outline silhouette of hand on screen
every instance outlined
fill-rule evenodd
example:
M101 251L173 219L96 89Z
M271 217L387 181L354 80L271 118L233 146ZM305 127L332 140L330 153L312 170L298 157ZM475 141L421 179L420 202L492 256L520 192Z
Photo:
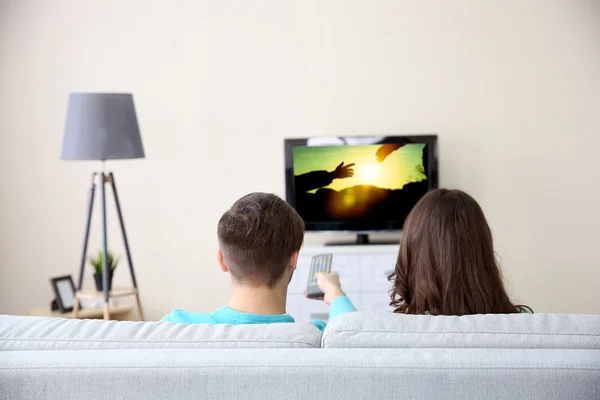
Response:
M352 168L355 164L356 163L352 163L344 166L344 162L341 162L336 168L333 172L333 178L336 179L340 179L352 177L354 174L354 169Z
M393 152L400 148L404 146L404 144L384 144L379 147L379 148L376 153L376 160L381 163L382 162Z

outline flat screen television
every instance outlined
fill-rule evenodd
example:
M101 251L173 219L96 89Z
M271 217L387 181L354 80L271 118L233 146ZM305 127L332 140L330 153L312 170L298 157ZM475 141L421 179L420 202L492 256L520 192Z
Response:
M437 135L417 135L412 136L322 137L285 140L286 199L297 211L304 220L307 231L352 232L357 234L357 243L368 243L368 232L399 231L412 208L423 195L438 184Z

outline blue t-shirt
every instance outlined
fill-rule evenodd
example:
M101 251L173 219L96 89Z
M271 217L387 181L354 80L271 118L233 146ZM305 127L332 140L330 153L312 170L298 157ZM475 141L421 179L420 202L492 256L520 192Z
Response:
M203 313L187 312L179 310L175 310L162 318L163 322L185 323L192 324L260 324L283 323L291 323L295 322L294 318L288 314L272 315L253 314L236 311L228 307L223 306L213 313ZM329 317L331 319L338 315L343 313L356 311L356 309L346 296L338 296L332 302L330 306ZM325 329L326 321L315 320L310 322L322 331Z

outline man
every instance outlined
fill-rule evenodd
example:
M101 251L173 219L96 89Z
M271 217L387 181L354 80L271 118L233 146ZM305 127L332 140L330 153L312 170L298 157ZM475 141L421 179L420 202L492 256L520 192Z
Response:
M301 218L289 204L273 194L263 193L251 193L236 201L230 209L224 213L218 224L218 232L219 249L217 253L217 259L222 271L229 274L231 290L229 304L212 313L196 313L176 310L161 319L166 322L209 324L261 324L294 322L294 318L286 313L286 302L288 285L296 268L299 253L304 237L304 224ZM330 319L342 313L357 311L343 292L337 274L319 274L317 278L319 287L324 293L323 300L330 305ZM322 331L325 327L325 321L312 321L314 325Z

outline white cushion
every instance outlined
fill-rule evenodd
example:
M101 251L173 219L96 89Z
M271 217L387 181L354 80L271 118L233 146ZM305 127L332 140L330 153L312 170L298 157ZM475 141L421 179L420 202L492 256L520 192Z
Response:
M382 312L357 312L343 314L330 321L323 334L322 347L337 348L484 348L593 349L600 349L600 315L519 314L452 316L405 315Z
M321 332L313 325L306 323L291 323L252 325L195 325L155 322L142 322L62 319L33 317L0 316L0 351L15 350L35 350L120 349L168 348L320 348Z

